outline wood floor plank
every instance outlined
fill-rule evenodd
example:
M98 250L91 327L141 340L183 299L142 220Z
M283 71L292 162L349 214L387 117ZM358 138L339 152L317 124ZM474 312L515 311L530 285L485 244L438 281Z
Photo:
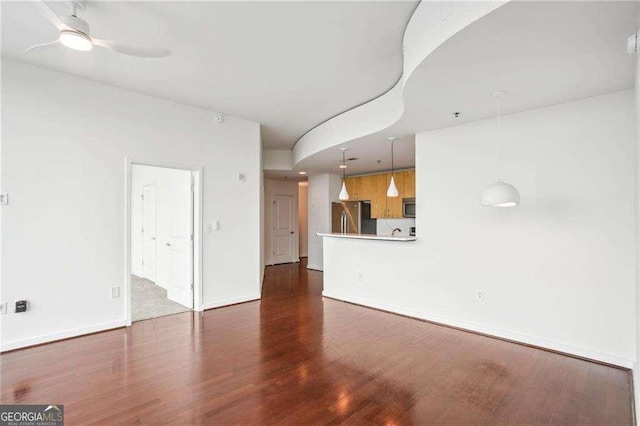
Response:
M139 322L126 329L120 329L2 354L0 360L2 403L64 404L67 424L153 424L237 424L241 425L372 424L400 425L417 424L633 424L630 371L328 299L322 298L322 273L307 270L303 263L267 267L262 300L198 313L185 313Z

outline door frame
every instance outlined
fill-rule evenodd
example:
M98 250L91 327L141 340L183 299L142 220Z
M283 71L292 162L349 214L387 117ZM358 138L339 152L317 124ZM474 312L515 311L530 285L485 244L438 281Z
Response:
M267 230L269 233L270 248L269 265L273 266L275 265L273 251L274 253L274 243L275 243L273 226L274 220L274 213L273 204L275 197L279 196L290 197L293 201L297 198L294 195L280 192L269 193L269 221ZM298 209L294 207L292 202L291 208L292 214L290 215L292 223L290 224L295 233L294 234L295 238L291 239L291 258L290 262L282 262L285 263L296 263L300 261L299 256L298 240L299 236L298 222Z
M193 273L194 287L193 291L194 301L194 311L203 312L202 267L203 223L203 166L163 161L145 160L128 157L125 157L125 213L124 221L125 225L124 270L124 283L125 315L126 326L131 326L132 322L131 301L131 242L132 238L131 221L132 209L131 205L132 185L132 166L137 165L159 167L191 171L194 185L193 196Z

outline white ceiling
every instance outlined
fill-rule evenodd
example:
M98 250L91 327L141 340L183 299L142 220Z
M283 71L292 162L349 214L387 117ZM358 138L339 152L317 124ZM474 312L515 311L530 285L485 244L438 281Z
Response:
M441 128L495 116L495 100L489 95L498 89L507 93L501 100L503 113L508 114L571 101L634 87L636 57L626 52L626 40L638 27L638 2L593 1L545 2L514 1L489 14L455 36L429 56L411 77L405 89L406 112L397 127L407 132L416 132ZM459 119L452 117L455 110L462 113Z
M99 49L88 52L79 52L57 45L26 53L26 47L53 40L58 36L54 27L39 14L37 8L28 2L2 2L2 55L7 57L88 78L143 93L244 118L261 123L264 147L270 149L289 149L302 134L324 120L382 93L396 81L401 72L401 37L417 1L319 2L119 2L91 1L78 15L90 24L94 37L154 45L171 49L171 57L159 59L138 59ZM71 14L67 3L49 2L61 14Z
M496 90L506 91L506 95L502 100L502 110L505 115L634 87L635 56L626 53L626 40L638 27L638 2L593 1L547 2L515 1L505 5L461 31L427 57L411 76L405 88L405 113L398 123L386 130L340 145L350 147L353 155L361 158L362 163L374 171L376 167L371 165L388 147L387 136L405 136L424 131L447 127L495 116L495 100L489 95ZM337 146L303 160L297 167L318 172L335 170L333 160L341 154ZM452 114L457 111L462 112L457 120Z

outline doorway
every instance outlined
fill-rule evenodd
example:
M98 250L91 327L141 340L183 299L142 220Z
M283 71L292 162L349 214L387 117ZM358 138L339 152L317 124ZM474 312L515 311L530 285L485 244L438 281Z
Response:
M294 197L290 195L281 195L273 194L271 205L271 222L272 264L289 263L296 261L296 256L294 251L296 239L296 216L294 208Z
M192 167L146 164L139 162L127 161L127 213L126 217L127 247L127 271L125 279L125 293L127 309L127 324L137 321L201 309L201 187L200 183L201 169Z

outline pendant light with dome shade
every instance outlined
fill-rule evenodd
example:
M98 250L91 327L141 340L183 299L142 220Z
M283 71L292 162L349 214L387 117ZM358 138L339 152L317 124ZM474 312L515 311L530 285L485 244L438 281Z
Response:
M339 200L342 201L348 201L349 199L349 195L347 190L345 181L346 177L346 165L345 152L348 148L340 148L342 152L342 163L340 167L343 171L342 187L340 192L339 195Z
M496 161L498 181L487 187L482 193L481 202L482 206L505 207L516 207L520 202L520 195L517 189L512 185L506 182L502 181L500 167L500 120L501 116L500 105L500 98L505 94L502 92L495 92L490 95L496 99L497 108L496 131Z
M395 137L390 137L389 140L391 143L391 177L390 184L387 190L387 197L399 197L399 192L395 183L394 174L394 143L397 138Z

